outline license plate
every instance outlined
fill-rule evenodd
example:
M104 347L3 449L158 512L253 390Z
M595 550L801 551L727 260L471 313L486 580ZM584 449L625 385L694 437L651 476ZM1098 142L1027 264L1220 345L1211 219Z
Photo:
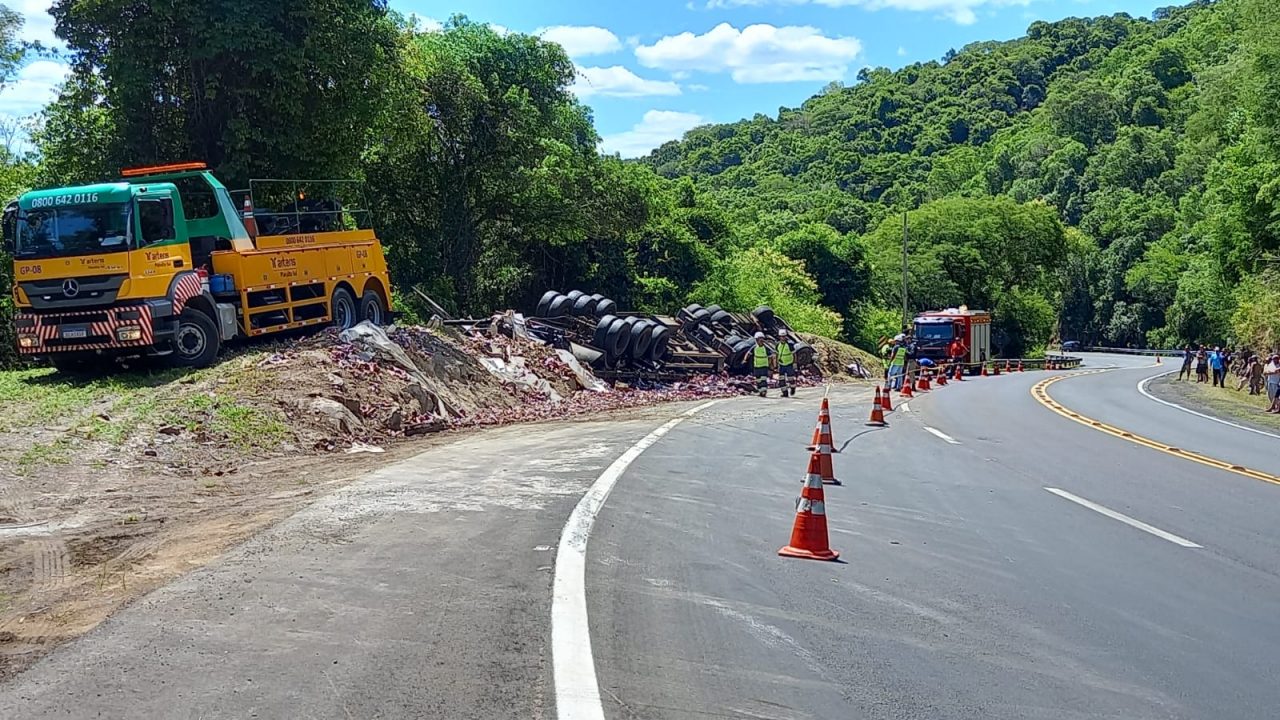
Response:
M62 330L61 337L65 339L77 339L86 338L88 334L87 330L83 328L67 328Z

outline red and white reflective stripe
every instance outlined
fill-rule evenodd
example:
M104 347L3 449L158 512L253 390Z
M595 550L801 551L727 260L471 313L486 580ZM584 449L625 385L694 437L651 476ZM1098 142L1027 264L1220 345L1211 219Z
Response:
M184 308L187 301L193 297L200 295L203 290L203 285L198 275L194 273L189 273L180 277L175 284L173 296L174 310L175 315L180 314Z
M807 498L799 498L797 505L797 513L808 513L819 516L825 515L825 505L823 500L811 500Z
M76 318L106 314L107 320L88 323L88 335L109 337L109 342L58 345L54 351L75 351L108 349L122 347L147 346L153 344L152 320L149 305L120 306L102 310L78 311L44 314L19 314L20 321L34 321L34 326L22 328L20 332L37 336L41 341L41 346L34 348L20 348L20 352L30 354L47 352L46 342L61 339L61 326L65 324L76 324ZM142 336L137 340L120 342L115 339L115 330L123 326L140 326ZM117 320L119 312L136 311L140 316L133 320ZM54 319L61 321L54 323L44 322Z

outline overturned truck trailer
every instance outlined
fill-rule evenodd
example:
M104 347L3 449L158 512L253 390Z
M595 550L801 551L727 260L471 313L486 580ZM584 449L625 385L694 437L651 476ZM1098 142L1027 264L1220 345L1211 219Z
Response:
M796 363L801 370L814 368L815 352L812 346L798 339L787 323L765 305L748 314L731 312L716 306L689 305L672 316L621 311L613 300L597 294L591 295L575 290L564 295L551 289L543 295L526 324L529 333L552 344L570 348L601 377L650 376L656 379L672 379L693 374L728 372L738 374L749 372L749 357L755 333L762 332L770 349L776 349L780 331L789 331L794 339Z

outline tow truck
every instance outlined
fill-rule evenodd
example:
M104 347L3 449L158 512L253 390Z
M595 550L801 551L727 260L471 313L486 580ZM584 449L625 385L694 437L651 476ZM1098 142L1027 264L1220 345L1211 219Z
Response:
M239 213L230 191L200 162L124 169L118 182L30 191L6 208L3 225L6 247L13 256L17 348L23 356L46 359L61 370L76 370L122 356L164 356L181 366L204 367L213 363L225 342L327 324L346 329L364 319L381 325L389 315L391 287L381 244L372 229L360 227L363 211L332 200L307 200L307 190L329 181L251 181ZM278 204L255 215L255 194L261 190Z
M970 373L980 372L980 364L991 358L991 313L980 310L971 310L966 306L938 311L919 313L914 320L914 335L917 358L928 358L940 363L950 360L948 349L953 340L958 338L967 348L968 354L961 360L970 365Z

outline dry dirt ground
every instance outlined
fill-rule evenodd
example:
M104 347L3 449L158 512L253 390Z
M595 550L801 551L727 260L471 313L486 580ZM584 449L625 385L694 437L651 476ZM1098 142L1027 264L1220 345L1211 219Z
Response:
M576 389L572 371L548 349L504 338L465 337L407 327L390 335L405 354L342 341L332 333L239 350L215 367L195 372L144 368L87 378L66 377L45 369L0 372L0 679L18 672L63 641L87 632L125 603L218 556L224 550L315 499L372 470L475 430L473 426L556 419L586 414L596 418L657 402L738 394L742 387L732 378L709 378L662 390L597 393ZM516 360L538 380L537 386L492 374L481 362Z

